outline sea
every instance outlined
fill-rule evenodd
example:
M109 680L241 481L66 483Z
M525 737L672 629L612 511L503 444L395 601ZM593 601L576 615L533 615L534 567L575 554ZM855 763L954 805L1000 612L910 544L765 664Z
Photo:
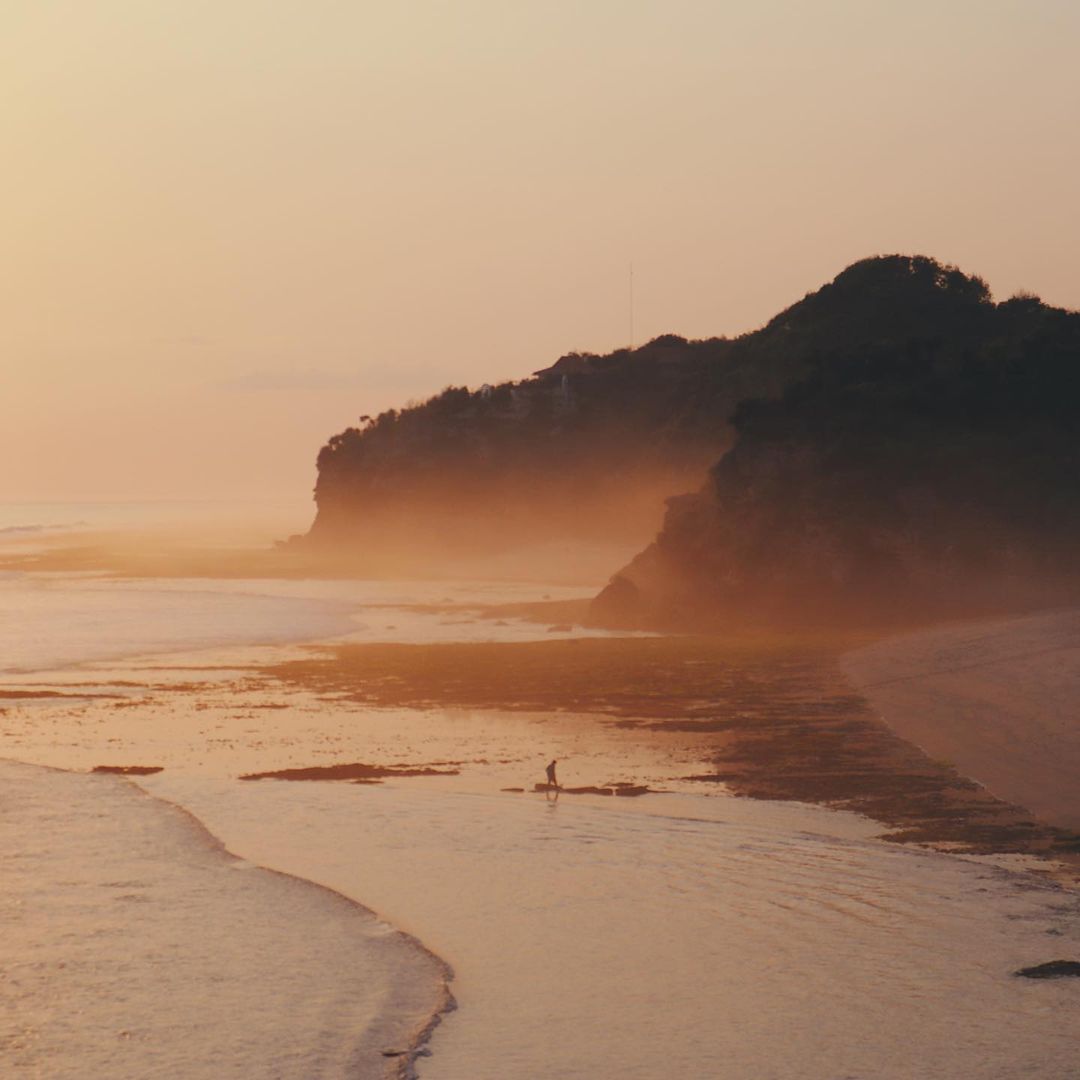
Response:
M570 715L373 709L316 695L279 700L236 677L252 659L301 655L315 642L520 641L582 632L475 614L497 600L573 599L589 590L514 583L139 579L17 571L0 578L0 693L81 692L112 685L115 699L13 698L0 701L0 1075L40 1078L292 1078L418 1076L427 1080L501 1080L506 1077L753 1080L1063 1079L1075 1076L1077 984L1016 979L1015 969L1080 951L1079 898L1023 861L959 856L887 843L875 822L821 807L738 799L673 782L708 751L688 737L651 746L605 721ZM6 542L23 546L82 529L143 528L164 517L161 506L33 506L2 508ZM245 765L374 759L459 765L458 769L376 785L237 781ZM548 799L525 792L550 754L571 770L629 771L670 783L667 794L639 799ZM96 760L162 764L164 770L136 779L88 771ZM157 695L150 707L126 684L136 681ZM169 680L198 679L198 699Z

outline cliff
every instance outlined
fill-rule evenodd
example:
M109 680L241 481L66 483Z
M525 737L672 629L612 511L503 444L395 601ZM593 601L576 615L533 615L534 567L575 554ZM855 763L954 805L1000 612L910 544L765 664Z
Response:
M446 559L482 556L545 545L619 544L631 550L657 531L667 495L696 488L730 440L729 416L744 397L773 397L805 370L806 348L776 347L777 334L769 328L740 338L691 341L668 334L639 348L600 355L573 353L527 379L472 390L453 386L420 405L385 412L331 438L318 456L317 517L308 535L291 542L308 553L369 570L409 571Z
M705 627L731 623L792 624L898 622L1053 605L1080 598L1080 315L1047 306L1027 295L994 304L983 281L925 258L892 256L857 262L830 284L774 319L768 328L808 358L806 375L773 401L746 400L733 415L734 440L697 493L672 499L657 540L617 574L591 607L594 622L618 626Z

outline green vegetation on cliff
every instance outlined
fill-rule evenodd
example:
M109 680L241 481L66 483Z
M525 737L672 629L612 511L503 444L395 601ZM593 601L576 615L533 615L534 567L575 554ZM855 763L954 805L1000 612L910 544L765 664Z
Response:
M1080 316L1022 296L995 305L982 281L926 258L893 256L864 260L772 321L764 331L806 359L806 374L773 400L747 400L732 416L735 438L699 493L671 500L664 525L655 542L616 577L592 607L597 622L625 625L699 625L703 623L910 619L1041 606L1077 599L1080 579Z
M572 353L528 379L472 390L453 386L420 405L385 412L333 437L318 455L317 520L302 545L334 557L379 564L381 553L392 550L399 566L445 554L479 554L547 543L604 542L639 544L656 531L667 495L697 487L730 439L729 416L744 397L773 397L804 370L801 350L775 347L776 333L768 329L733 340L690 341L668 334L638 348L599 355Z

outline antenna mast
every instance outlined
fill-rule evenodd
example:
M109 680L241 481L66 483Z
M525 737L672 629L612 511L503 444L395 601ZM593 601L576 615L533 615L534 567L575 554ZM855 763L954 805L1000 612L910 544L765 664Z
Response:
M634 278L633 263L631 259L629 266L629 332L630 348L633 349L634 345Z

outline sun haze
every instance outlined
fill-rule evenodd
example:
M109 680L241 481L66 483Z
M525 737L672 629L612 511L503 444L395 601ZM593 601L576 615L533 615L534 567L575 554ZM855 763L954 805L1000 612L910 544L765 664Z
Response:
M603 350L670 331L697 338L747 331L865 254L922 251L984 275L998 296L1029 288L1051 303L1079 306L1076 192L1080 145L1072 136L1080 95L1074 55L1080 9L1064 0L958 0L901 4L607 0L508 4L485 0L401 5L312 1L98 0L95 4L14 0L6 5L0 47L5 167L2 351L4 363L1 499L289 497L310 489L319 444L359 416L458 384L521 377L572 349Z

